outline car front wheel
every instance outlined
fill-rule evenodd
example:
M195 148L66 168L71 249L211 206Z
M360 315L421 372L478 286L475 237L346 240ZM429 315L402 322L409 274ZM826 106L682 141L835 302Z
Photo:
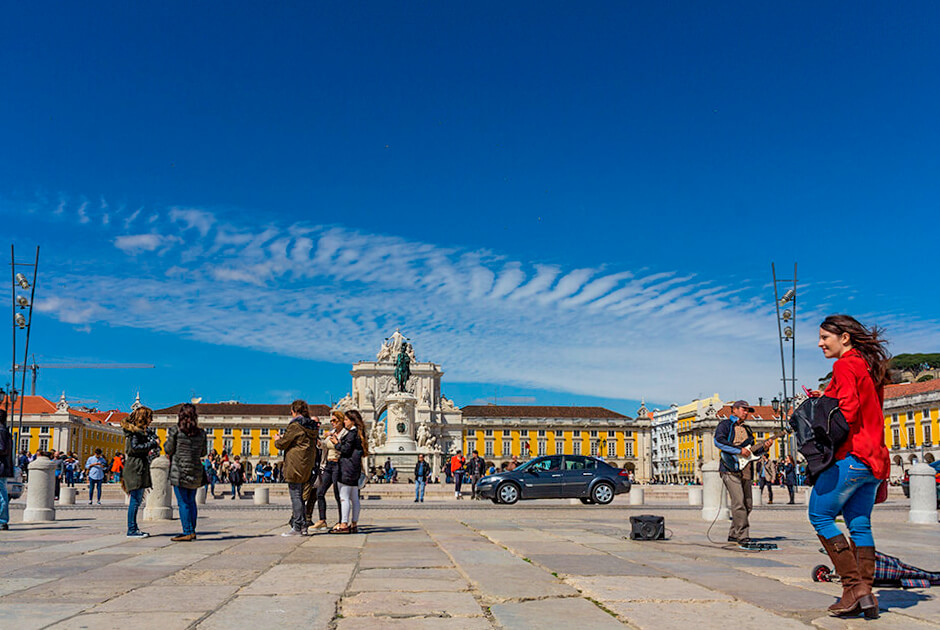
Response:
M609 483L598 483L593 489L591 493L591 499L596 503L602 505L607 505L614 499L614 489Z
M499 486L497 490L497 498L500 503L510 505L516 503L519 499L519 488L514 484L509 482L505 482Z

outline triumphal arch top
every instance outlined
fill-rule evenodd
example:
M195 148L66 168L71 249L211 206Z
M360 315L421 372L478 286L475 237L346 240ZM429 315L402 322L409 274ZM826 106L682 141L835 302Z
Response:
M397 329L381 346L374 361L359 361L351 367L352 391L335 405L340 409L355 408L360 411L369 429L370 442L377 456L390 456L397 465L404 465L416 459L418 453L438 455L456 450L462 443L462 414L452 401L441 395L441 378L444 373L439 364L419 361L409 340Z

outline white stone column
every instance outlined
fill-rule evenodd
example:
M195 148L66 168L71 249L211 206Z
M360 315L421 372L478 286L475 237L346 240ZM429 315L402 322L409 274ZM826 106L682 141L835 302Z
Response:
M702 519L706 521L712 521L716 519L730 519L730 513L725 500L726 490L720 477L718 461L709 461L702 466L703 486L703 505L701 513Z
M172 520L173 515L171 499L172 495L168 479L170 460L165 456L159 456L150 465L151 477L153 486L148 496L143 514L143 520L149 521L160 520Z
M644 505L644 488L638 486L637 484L632 485L629 493L630 505Z
M762 493L759 485L751 485L752 501L752 507L763 506L762 499Z
M254 490L253 495L253 503L256 505L267 505L269 502L269 488L261 485L257 485Z
M207 497L207 486L202 486L197 488L195 500L196 499L196 504L203 505L206 503Z
M703 491L702 487L698 486L690 486L688 489L688 500L690 506L701 506L703 502Z
M936 471L926 463L918 463L911 467L909 472L910 490L910 500L909 523L938 525L937 498L937 493L935 477ZM32 465L30 465L30 475L32 475Z
M23 516L23 522L34 522L55 521L54 497L55 483L54 475L56 463L41 455L29 464L26 507Z
M59 501L60 505L74 505L76 501L77 493L77 488L71 487L62 487L60 490L60 496Z

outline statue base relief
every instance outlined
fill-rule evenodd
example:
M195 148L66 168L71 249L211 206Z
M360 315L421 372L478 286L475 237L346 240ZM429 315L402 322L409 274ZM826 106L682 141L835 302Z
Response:
M384 466L387 459L391 459L394 468L399 471L399 481L403 482L413 477L413 471L419 454L424 454L429 464L435 465L440 455L434 450L419 446L416 440L416 429L415 425L417 397L407 392L397 392L387 395L387 412L385 426L387 435L385 443L373 449L370 466Z

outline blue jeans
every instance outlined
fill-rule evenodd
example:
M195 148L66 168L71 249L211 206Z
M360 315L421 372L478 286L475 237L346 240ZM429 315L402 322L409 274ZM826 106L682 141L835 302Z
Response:
M415 480L415 500L424 502L423 501L425 490L426 485L426 481L422 479Z
M178 505L179 517L184 535L195 534L195 529L197 516L196 493L196 489L174 486L174 490L177 500Z
M9 498L6 478L0 477L0 524L9 524Z
M133 534L138 532L137 517L138 510L143 501L144 487L130 491L129 494L130 500L129 500L127 516L127 534Z
M852 454L842 460L838 461L820 474L813 488L809 504L809 519L818 534L827 539L835 537L842 533L835 524L835 518L841 513L848 528L851 538L857 546L875 546L871 531L871 515L877 491L881 481L874 477L869 467Z
M103 479L89 479L89 502L94 500L95 489L97 485L97 500L100 504L102 488Z
M453 474L454 478L455 488L456 493L461 493L461 487L463 479L463 471L455 471Z

